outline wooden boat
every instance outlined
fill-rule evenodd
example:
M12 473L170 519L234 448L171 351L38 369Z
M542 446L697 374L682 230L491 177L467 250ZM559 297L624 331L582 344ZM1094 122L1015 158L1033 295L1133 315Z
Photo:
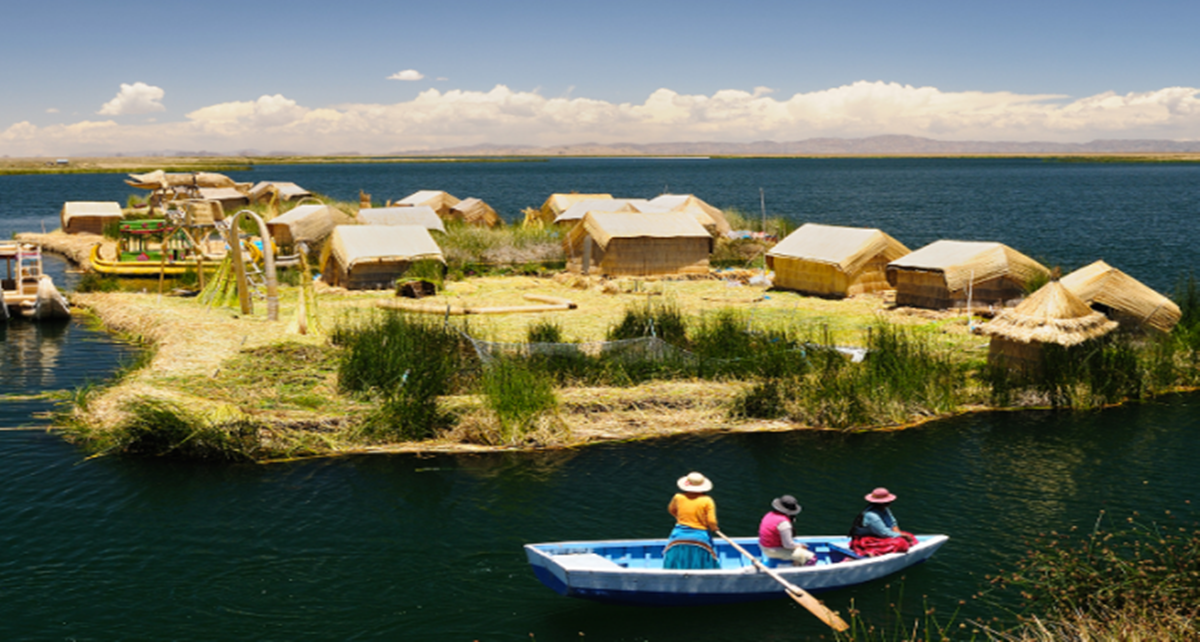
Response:
M39 320L70 317L69 302L56 288L51 277L43 273L42 254L39 246L13 241L0 241L0 320L6 320L11 317L18 316Z
M561 595L612 603L643 605L707 605L785 598L787 594L781 584L753 566L751 562L725 541L717 541L714 548L720 561L720 570L663 570L662 565L666 539L561 542L524 545L527 558L537 578ZM798 567L772 560L766 565L791 583L811 593L838 589L878 579L927 560L950 538L944 535L918 535L918 543L907 552L863 558L849 550L849 537L804 537L796 538L817 554L817 565ZM734 538L736 542L753 555L761 555L756 538Z

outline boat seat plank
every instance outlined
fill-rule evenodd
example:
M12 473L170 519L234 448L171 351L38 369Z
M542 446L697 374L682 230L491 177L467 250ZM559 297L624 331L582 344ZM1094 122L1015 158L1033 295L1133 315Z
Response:
M575 570L620 570L622 566L603 556L593 553L586 553L584 554L560 555L555 556L555 561L563 568L568 571Z

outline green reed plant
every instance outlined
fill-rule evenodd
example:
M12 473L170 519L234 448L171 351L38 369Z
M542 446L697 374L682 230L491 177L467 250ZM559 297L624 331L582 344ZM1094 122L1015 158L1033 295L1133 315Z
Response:
M482 378L482 387L488 407L492 410L499 424L501 441L505 443L518 443L528 433L536 429L539 419L555 413L559 407L553 383L549 376L523 359L499 358L485 367Z
M114 276L103 275L99 273L90 271L83 273L75 287L75 292L116 292L121 290L122 286L120 280Z
M407 439L421 439L431 437L448 424L449 418L439 410L437 397L466 389L469 384L471 357L470 347L457 329L443 322L441 318L407 314L396 311L380 311L356 322L342 322L332 333L332 341L343 349L338 367L338 385L344 391L381 399L380 407L363 424L364 436L373 440L400 437Z
M130 416L113 430L111 449L128 454L193 460L206 459L233 461L254 461L262 448L259 436L262 425L249 419L214 421L175 403L159 399L139 398L128 402L123 406Z
M648 301L644 304L627 307L621 320L608 330L607 337L609 341L655 336L678 348L688 346L687 335L687 323L677 304L672 300L660 302Z
M1062 617L1076 613L1101 614L1146 609L1193 619L1200 615L1200 524L1183 524L1168 510L1161 520L1146 521L1138 512L1114 524L1103 510L1092 529L1082 532L1074 527L1064 533L1053 532L1039 536L1030 543L1029 551L1016 565L1016 571L992 579L1001 589L1018 592L1028 611L1045 616Z
M527 341L530 343L563 343L563 334L561 326L555 321L547 319L543 319L529 325L527 329Z

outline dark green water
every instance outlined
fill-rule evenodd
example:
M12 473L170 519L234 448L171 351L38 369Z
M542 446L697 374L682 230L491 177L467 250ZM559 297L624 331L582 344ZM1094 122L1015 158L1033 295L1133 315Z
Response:
M960 618L999 615L1004 609L972 598L989 575L1013 564L1027 538L1051 529L1090 528L1102 509L1119 519L1135 511L1154 520L1169 510L1190 522L1197 519L1200 394L1093 413L999 413L958 418L899 433L866 435L787 434L727 435L596 447L561 453L468 456L351 458L267 466L216 466L108 458L92 459L38 426L51 401L14 396L72 389L107 376L134 356L134 349L77 322L58 326L0 325L0 473L0 639L257 639L570 640L739 640L814 639L825 631L808 613L788 601L716 608L656 610L598 605L559 597L540 585L526 567L521 545L532 541L664 536L672 524L665 510L676 478L695 468L714 478L722 528L731 534L751 534L772 496L792 492L804 506L798 528L805 533L843 533L871 487L884 484L901 496L894 508L906 530L949 533L953 539L928 563L904 574L904 609L915 616L924 598L945 615L966 599ZM770 211L803 220L882 227L914 248L939 237L1004 241L1029 254L1073 266L1102 258L1165 292L1185 269L1200 264L1199 166L1049 164L1032 161L846 161L572 161L520 164L268 168L243 178L281 178L352 201L361 187L380 200L431 187L483 197L511 219L552 191L607 191L619 196L649 196L667 188L755 212L763 184ZM116 175L53 177L0 177L0 235L54 225L62 200L122 200L129 191ZM897 579L824 595L829 605L844 611L851 602L880 619L902 583ZM71 282L58 263L56 281Z

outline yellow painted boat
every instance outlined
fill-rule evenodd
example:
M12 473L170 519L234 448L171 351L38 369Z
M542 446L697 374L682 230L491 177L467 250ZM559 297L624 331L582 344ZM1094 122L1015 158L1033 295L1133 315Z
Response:
M190 270L194 272L200 269L201 263L199 259L175 260L162 261L153 259L139 260L109 260L101 258L99 254L100 244L92 247L89 260L93 270L102 274L123 277L156 277L161 274L173 277L181 276ZM205 259L202 263L205 270L215 270L220 264L220 258Z

